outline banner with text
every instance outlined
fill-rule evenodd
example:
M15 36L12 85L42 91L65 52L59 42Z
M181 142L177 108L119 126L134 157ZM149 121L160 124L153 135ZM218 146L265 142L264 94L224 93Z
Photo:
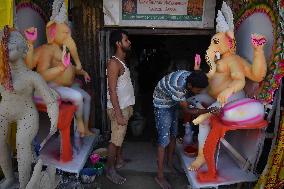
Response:
M215 0L104 0L105 25L132 26L159 27L180 27L185 28L189 27L204 28L214 28L215 6Z

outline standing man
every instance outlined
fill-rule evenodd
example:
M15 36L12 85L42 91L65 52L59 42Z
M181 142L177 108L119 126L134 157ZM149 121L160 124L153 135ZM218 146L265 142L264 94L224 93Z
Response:
M195 71L191 72L183 70L176 71L169 74L162 78L158 83L154 91L153 98L154 98L153 102L155 109L155 114L156 126L158 134L158 158L157 162L158 166L158 173L155 179L162 189L171 189L171 187L167 180L164 177L164 162L165 148L168 147L168 159L167 163L170 169L173 169L173 154L175 149L177 132L178 131L177 124L177 106L180 105L185 113L193 114L197 115L210 112L213 113L218 112L217 108L204 109L200 109L194 108L189 109L188 103L186 100L190 96L198 94L204 89L208 86L208 79L205 73L199 70L200 64L200 59L198 62L196 58L195 67L194 66Z
M125 59L127 54L131 49L131 43L128 38L128 32L121 30L116 30L111 33L110 38L110 45L115 49L115 53L107 63L107 81L108 85L107 94L107 108L108 116L111 121L111 138L110 143L108 149L108 157L106 175L109 180L116 184L122 184L127 180L116 172L116 168L122 167L125 163L125 162L122 156L122 151L121 147L126 133L128 121L131 116L132 116L133 112L132 106L135 104L135 99L133 86L130 77L130 73L129 69L125 66Z

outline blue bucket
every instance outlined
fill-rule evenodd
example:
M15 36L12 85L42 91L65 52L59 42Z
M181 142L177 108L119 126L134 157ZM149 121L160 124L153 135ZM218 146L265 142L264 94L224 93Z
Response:
M83 168L81 172L80 171L81 177L81 179L83 183L88 184L92 183L95 179L96 175L96 170L92 168Z

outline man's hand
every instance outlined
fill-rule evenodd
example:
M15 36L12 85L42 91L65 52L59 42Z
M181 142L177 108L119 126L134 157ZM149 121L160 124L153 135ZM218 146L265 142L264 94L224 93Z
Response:
M127 124L127 120L125 119L123 115L118 116L116 117L118 125L123 126L125 126Z
M196 54L195 57L195 61L194 70L200 70L201 59L199 54Z

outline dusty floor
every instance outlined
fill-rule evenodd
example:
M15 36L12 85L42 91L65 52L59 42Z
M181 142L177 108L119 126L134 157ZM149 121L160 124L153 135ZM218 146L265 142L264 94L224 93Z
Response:
M127 178L127 182L121 185L116 185L112 183L104 176L97 177L94 183L89 185L84 185L84 188L89 189L160 189L160 188L153 178L156 176L157 165L156 164L156 146L149 142L126 142L124 146L124 154L126 158L130 158L132 161L118 172L122 175ZM173 174L166 168L165 173L166 177L172 185L172 189L191 189L188 182L187 178L179 164L179 160L176 155L174 159L175 166L179 172L177 174ZM252 189L254 184L244 184L237 186L235 185L218 187L221 189Z
M108 181L105 177L101 177L96 180L100 183L102 189L114 188L121 189L159 189L159 185L155 182L154 178L156 175L157 166L156 163L156 147L152 143L142 142L133 142L129 143L125 143L124 154L126 158L130 158L132 161L118 172L122 173L120 174L127 178L127 182L121 186L115 185ZM173 174L166 168L166 176L169 181L172 185L174 189L187 189L188 182L186 177L184 173ZM179 165L177 157L175 157L175 164L178 170L182 171Z

